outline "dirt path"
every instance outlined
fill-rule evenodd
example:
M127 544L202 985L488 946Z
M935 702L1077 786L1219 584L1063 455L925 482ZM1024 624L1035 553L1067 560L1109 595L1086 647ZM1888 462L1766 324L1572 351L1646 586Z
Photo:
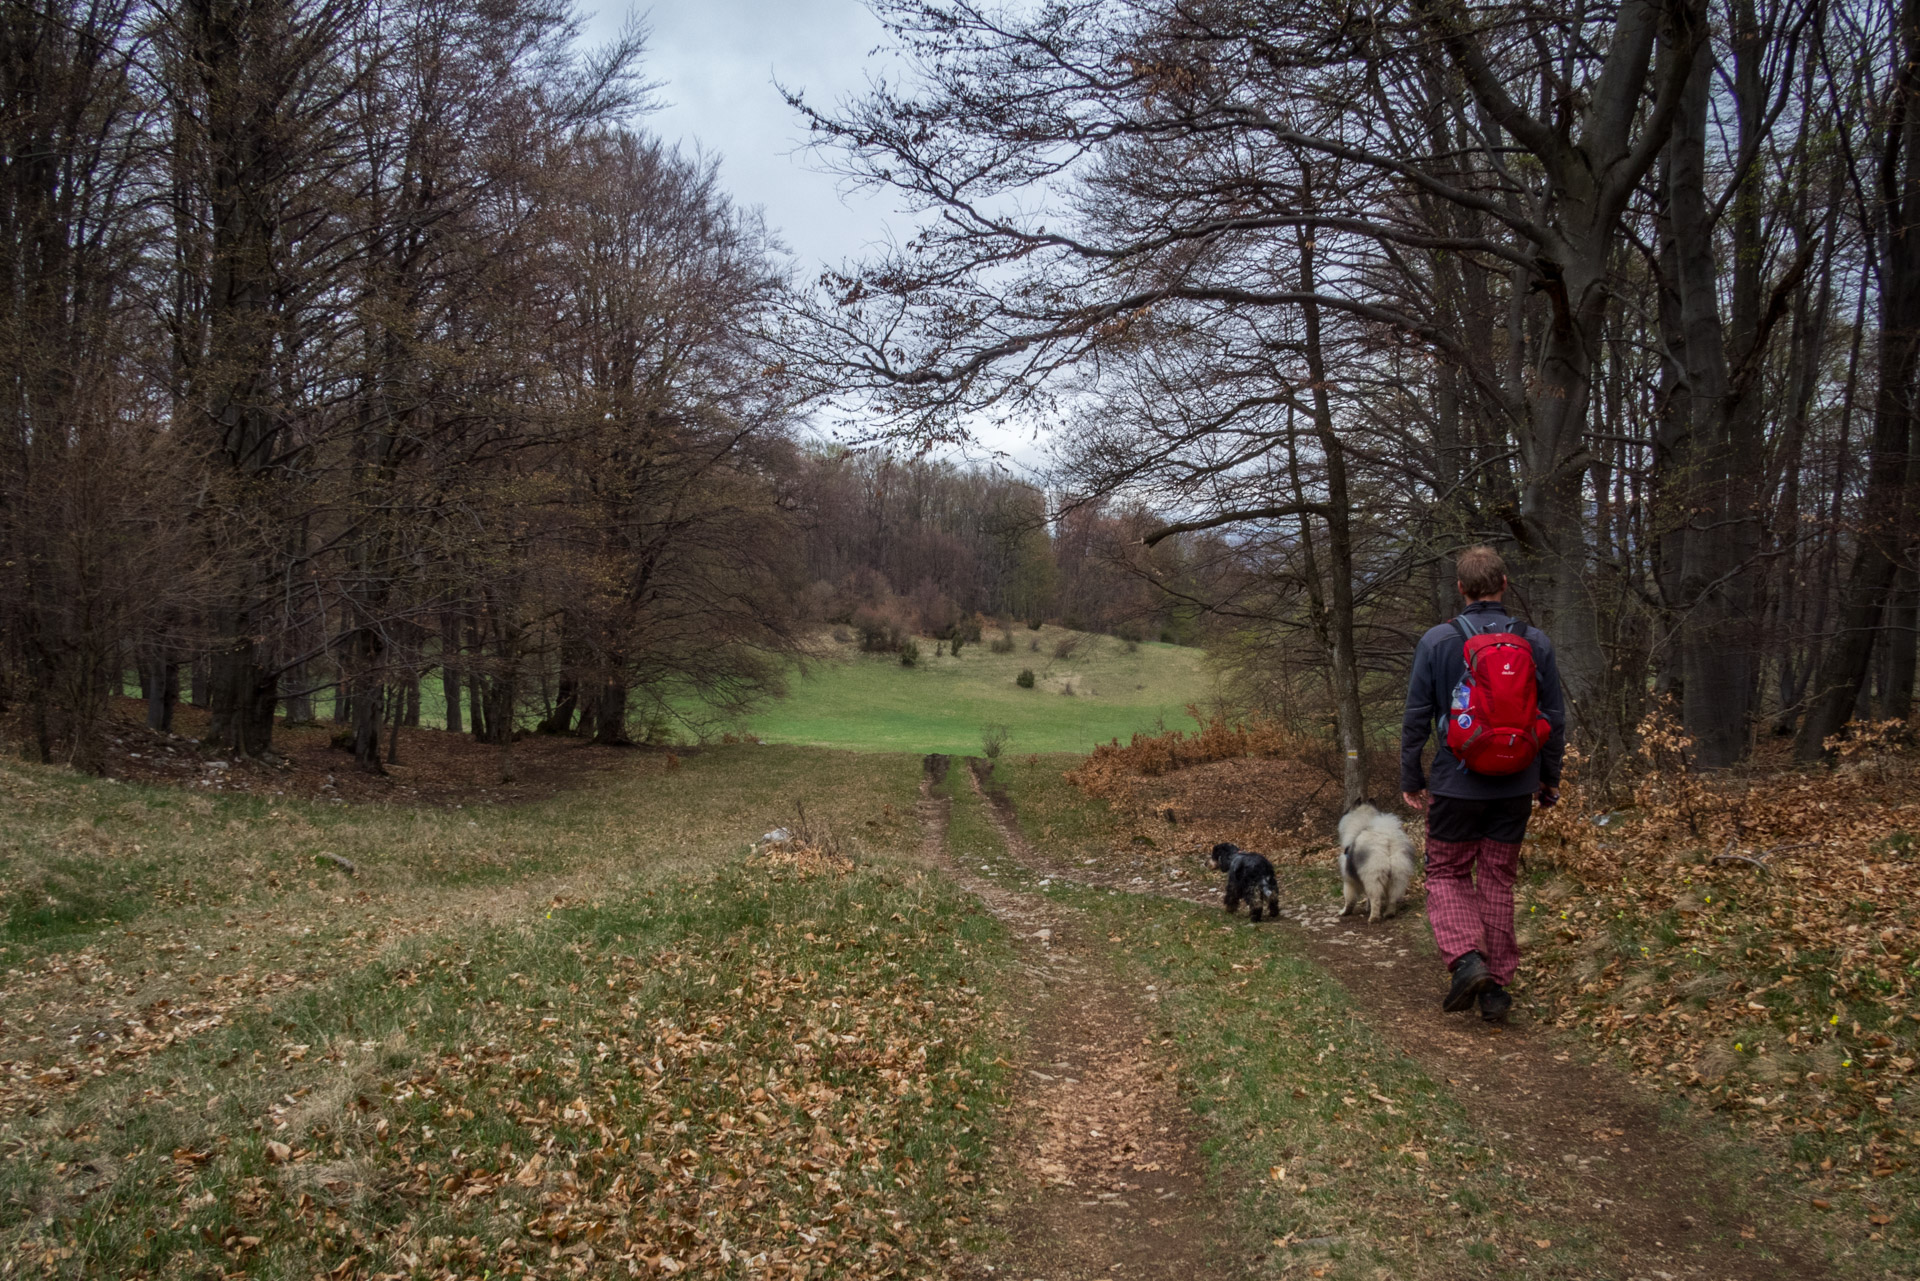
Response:
M1472 1016L1445 1016L1438 1009L1443 974L1425 942L1425 919L1412 911L1377 925L1339 916L1336 904L1313 904L1282 911L1303 930L1308 954L1341 979L1376 1030L1453 1090L1543 1216L1605 1227L1620 1244L1623 1278L1764 1281L1834 1276L1816 1250L1790 1238L1768 1215L1766 1186L1733 1187L1707 1151L1688 1144L1661 1119L1653 1101L1605 1069L1581 1062L1526 1020L1523 1005L1507 1028L1491 1026ZM1106 876L1041 855L1021 835L1010 798L990 786L985 793L1012 856L1040 875L1218 906L1218 890L1209 877L1154 883L1142 877Z
M1220 1271L1223 1260L1198 1158L1171 1075L1153 1051L1146 1014L1105 966L1103 954L1076 913L981 876L948 855L946 835L950 802L931 791L945 758L932 758L922 790L923 855L979 898L1013 933L1026 976L1019 1009L1026 1033L1011 1105L1011 1132L1001 1176L1008 1195L991 1210L1007 1245L976 1264L980 1274L1049 1281L1081 1281L1095 1277L1182 1280Z

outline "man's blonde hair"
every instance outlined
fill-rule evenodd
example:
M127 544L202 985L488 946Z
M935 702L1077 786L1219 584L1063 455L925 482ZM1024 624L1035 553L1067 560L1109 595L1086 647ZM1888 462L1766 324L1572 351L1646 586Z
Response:
M1469 599L1491 597L1503 591L1507 576L1504 561L1492 547L1487 545L1476 545L1461 551L1456 562L1456 579L1462 594Z

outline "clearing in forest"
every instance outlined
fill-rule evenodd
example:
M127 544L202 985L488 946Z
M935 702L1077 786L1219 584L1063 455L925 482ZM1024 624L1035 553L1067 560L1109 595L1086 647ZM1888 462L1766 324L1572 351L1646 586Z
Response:
M823 640L816 658L792 678L788 695L747 719L748 730L770 741L863 751L980 754L983 726L996 723L1008 729L1008 752L1085 752L1102 742L1189 723L1188 706L1210 702L1215 684L1203 650L1154 642L1137 642L1050 626L1037 629L1017 626L1006 637L992 629L956 656L936 653L937 641L919 640L919 658L908 668L893 654L863 654L852 641ZM1023 669L1035 673L1032 689L1016 683ZM1010 637L1012 649L996 654L991 646Z
M1912 1275L1912 1094L1898 1076L1908 1037L1858 990L1838 1026L1876 1066L1872 1098L1823 1078L1730 1106L1705 1085L1659 1092L1638 1068L1643 1024L1712 1023L1730 1000L1766 1005L1718 934L1720 980L1647 1014L1657 970L1630 991L1582 941L1596 901L1563 870L1537 869L1528 906L1565 902L1567 926L1538 932L1522 1020L1505 1030L1439 1017L1421 921L1339 921L1324 851L1284 850L1288 916L1256 927L1222 916L1197 846L1241 811L1289 804L1271 777L1236 797L1219 767L1173 821L1092 798L1060 777L1071 759L1007 755L996 764L744 744L688 755L614 753L583 786L527 804L413 808L103 782L40 767L0 766L5 925L0 954L0 1248L16 1276L303 1277L654 1276L1043 1278L1241 1276L1349 1279L1556 1276L1727 1279ZM1670 924L1709 948L1707 906Z

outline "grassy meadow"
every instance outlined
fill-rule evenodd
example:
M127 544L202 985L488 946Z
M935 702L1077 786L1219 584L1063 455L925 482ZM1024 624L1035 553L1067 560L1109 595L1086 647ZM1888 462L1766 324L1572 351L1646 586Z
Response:
M792 679L789 694L746 720L746 730L771 742L883 752L981 754L983 726L1005 725L1007 753L1087 752L1098 743L1188 723L1187 705L1209 703L1215 688L1202 650L1154 642L1130 644L1119 639L1050 627L1014 630L1012 653L992 653L993 632L955 656L936 654L937 641L921 640L918 663L907 668L893 655L861 654L854 643L830 641ZM1035 672L1034 688L1022 688L1015 682L1023 669Z
M35 767L0 765L0 892L7 912L0 995L0 1138L11 1157L0 1175L0 1251L7 1273L70 1277L555 1276L610 1272L857 1276L932 1269L968 1240L962 1210L989 1136L998 1081L994 976L1001 968L1002 931L975 903L913 862L918 760L744 745L685 759L635 755L631 769L594 789L515 809L355 810L113 785ZM851 860L836 875L747 858L749 841L801 812ZM351 879L323 851L354 861Z

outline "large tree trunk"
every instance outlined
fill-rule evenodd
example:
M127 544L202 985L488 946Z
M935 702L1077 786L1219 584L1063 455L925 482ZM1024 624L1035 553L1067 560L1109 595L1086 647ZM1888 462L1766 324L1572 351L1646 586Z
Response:
M1648 483L1651 496L1651 564L1659 607L1657 626L1660 634L1670 637L1678 634L1677 616L1683 597L1682 579L1688 531L1689 477L1692 471L1693 442L1686 346L1688 332L1682 316L1680 255L1668 196L1672 189L1673 147L1664 150L1658 174L1655 224L1659 235L1660 270L1656 281L1658 330L1664 339L1660 356L1660 382L1654 404L1655 416ZM1684 700L1681 646L1670 642L1655 649L1653 689L1660 698Z
M557 694L551 711L538 727L539 732L550 734L572 734L574 721L579 709L579 685L574 675L564 672L559 677Z
M1604 724L1605 665L1589 568L1590 529L1583 489L1590 461L1585 441L1585 423L1599 336L1604 328L1607 302L1604 279L1597 269L1564 272L1548 289L1552 309L1541 345L1527 436L1520 443L1523 477L1520 512L1524 536L1521 558L1528 603L1539 606L1537 621L1553 634L1571 718L1583 733L1597 741L1610 740L1619 728Z
M271 552L277 523L270 511L280 427L275 381L277 324L276 279L291 122L279 116L289 105L274 82L276 41L284 40L289 20L282 0L247 5L228 0L191 0L181 8L178 27L187 63L179 71L197 78L203 109L183 127L197 132L180 140L183 153L204 155L204 193L210 252L207 267L204 349L192 370L193 401L201 408L208 452L224 472L209 527L219 557L233 569L212 617L214 651L207 746L247 757L270 750L276 678L272 658L257 638L272 631L264 604L275 583Z
M470 615L466 621L468 641L465 651L468 657L469 730L477 742L497 742L489 715L487 682L480 668L485 646L485 637L477 617Z
M1911 446L1920 430L1915 411L1916 378L1920 373L1920 0L1903 0L1900 21L1900 40L1890 103L1893 119L1881 168L1886 225L1883 233L1878 376L1867 478L1856 549L1845 583L1836 631L1813 680L1809 709L1795 744L1796 759L1806 762L1822 758L1825 742L1848 721L1868 674L1872 649L1905 548L1905 534L1920 499L1920 463Z
M1880 683L1880 715L1904 721L1911 716L1914 702L1916 667L1916 625L1920 623L1920 586L1910 559L1897 569L1886 612L1879 649L1882 656L1882 673Z
M406 694L405 687L395 687L389 686L387 694L390 714L388 728L388 743L386 753L386 764L398 764L399 732L405 722L406 712L405 700Z
M1307 364L1312 386L1312 419L1325 465L1328 503L1329 605L1326 632L1329 644L1338 740L1343 756L1344 809L1349 809L1368 797L1368 765L1355 639L1351 513L1344 448L1334 428L1317 305L1309 301L1303 309ZM1316 291L1312 237L1309 231L1300 240L1301 291L1310 296Z
M1667 205L1678 272L1678 319L1685 363L1685 388L1673 411L1687 415L1691 445L1676 487L1685 496L1686 524L1676 605L1679 612L1683 721L1702 766L1725 767L1745 756L1754 685L1755 588L1761 536L1754 471L1764 455L1754 399L1735 387L1729 365L1729 335L1723 331L1713 229L1706 201L1708 111L1714 68L1708 47L1700 46L1669 146ZM1735 199L1731 346L1750 358L1759 341L1758 212L1750 182ZM1759 109L1755 50L1739 58L1737 106L1744 131L1759 127L1748 117Z
M146 722L149 729L171 733L173 727L174 711L180 696L180 664L170 660L163 654L150 651L142 663L142 680L148 704Z
M557 695L553 707L537 728L541 734L572 734L575 717L579 711L582 694L580 672L589 659L576 637L578 626L565 613L560 619L560 659Z
M1778 705L1771 730L1775 737L1791 737L1799 704L1813 660L1811 653L1801 659L1795 628L1805 625L1804 585L1810 564L1798 547L1807 433L1814 392L1819 382L1833 295L1832 271L1837 213L1842 203L1837 190L1831 190L1821 247L1822 261L1815 274L1816 287L1803 281L1796 294L1789 360L1791 374L1786 428L1781 453L1779 496L1772 525L1775 550L1784 552L1784 565L1776 580L1774 639Z
M31 678L28 699L31 734L23 755L42 764L51 764L53 759L53 729L50 704L51 698L50 684L39 661L30 661L30 668L35 669Z
M1515 307L1533 289L1545 296L1547 313L1535 354L1526 425L1517 442L1521 476L1520 529L1523 592L1554 636L1573 727L1597 746L1612 748L1623 730L1609 701L1610 683L1590 569L1590 524L1585 488L1590 468L1586 428L1591 385L1609 309L1610 261L1621 239L1620 218L1661 149L1705 26L1698 11L1675 0L1628 0L1616 12L1603 67L1581 111L1578 129L1531 115L1493 69L1458 6L1427 0L1418 8L1468 84L1480 110L1540 162L1550 189L1543 224L1527 233L1535 259L1515 282ZM1518 326L1513 326L1508 349L1518 351ZM1678 33L1679 39L1662 45L1662 29Z
M470 674L468 681L468 694L470 709L468 718L470 732L477 742L487 742L492 741L486 718L485 693L483 678L477 672Z
M619 678L609 678L603 684L595 697L592 709L593 725L593 741L603 745L625 745L631 742L626 730L626 720L629 692L626 682Z
M226 638L210 657L209 729L202 739L202 746L248 758L262 756L270 752L274 713L277 705L277 674L259 660L251 609L231 607L217 615L216 636Z
M451 611L443 611L440 620L440 667L446 731L456 734L462 732L461 697L462 685L459 658L459 617Z
M380 730L385 714L384 681L381 669L382 647L377 633L371 628L360 628L352 639L353 668L350 685L354 759L357 767L367 773L384 774L381 762Z

